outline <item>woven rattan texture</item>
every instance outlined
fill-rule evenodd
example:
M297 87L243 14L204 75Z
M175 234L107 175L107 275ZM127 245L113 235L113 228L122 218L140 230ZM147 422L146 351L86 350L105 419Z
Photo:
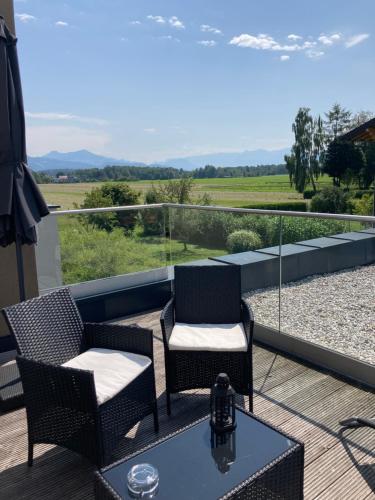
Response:
M240 267L233 265L219 266L175 266L175 278L174 283L176 304L175 308L176 320L178 322L194 324L211 323L237 323L240 321L241 311L240 306L241 296Z
M4 309L4 314L17 343L18 352L27 358L57 364L61 364L78 355L81 349L83 330L83 325L79 312L68 288L64 288L57 291L21 303Z
M253 376L252 355L254 318L250 306L241 300L240 290L241 290L239 270L239 266L175 266L175 277L179 283L175 289L175 297L169 301L162 312L160 321L163 336L165 360L167 404L170 413L170 394L189 389L204 388L211 388L218 373L223 372L227 373L235 390L240 394L249 396L249 408L252 412L253 404ZM169 350L168 343L177 317L177 303L182 303L181 294L184 302L184 318L190 317L196 320L194 309L197 305L196 296L203 295L202 285L214 282L221 288L216 288L216 295L221 296L223 285L221 281L225 277L230 279L226 286L226 296L236 300L239 311L239 319L242 323L248 340L248 348L246 352L221 352ZM234 308L231 304L229 309L215 307L221 321L212 321L212 316L206 316L214 323L232 323ZM212 294L203 304L213 308L214 300L214 289L210 289ZM194 283L197 283L198 293L194 293ZM190 292L187 293L183 285L188 281L187 288ZM229 317L223 317L222 312L228 312ZM201 310L199 317L203 314ZM217 304L221 304L220 299Z
M23 386L28 425L29 453L29 464L32 462L33 445L37 443L48 443L60 445L82 454L92 462L101 466L108 463L121 438L140 420L153 412L156 430L158 425L153 358L152 330L130 326L95 324L83 324L70 293L66 290L59 291L25 302L7 309L6 314L10 328L16 338L20 354L17 359ZM93 372L60 366L62 363L89 347L96 347L122 350L148 356L153 362L145 371L113 398L99 407L96 399ZM63 354L59 351L58 346L63 346ZM41 335L37 335L39 326L42 330ZM48 333L48 324L53 326ZM29 322L30 332L27 326Z

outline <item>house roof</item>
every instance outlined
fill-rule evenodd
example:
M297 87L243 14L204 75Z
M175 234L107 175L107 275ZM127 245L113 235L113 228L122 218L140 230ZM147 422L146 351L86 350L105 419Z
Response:
M364 141L368 141L375 142L375 118L370 120L341 136L341 139L345 141L359 142Z

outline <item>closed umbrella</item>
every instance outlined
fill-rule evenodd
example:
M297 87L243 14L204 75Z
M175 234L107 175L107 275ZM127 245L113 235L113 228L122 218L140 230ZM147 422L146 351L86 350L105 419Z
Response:
M16 44L17 40L10 32L5 23L4 18L0 16L0 245L5 247L12 243L16 243L18 277L21 302L25 298L24 275L21 244L34 244L38 241L36 227L41 218L49 213L47 206L39 189L27 165L25 138L25 123L23 103Z

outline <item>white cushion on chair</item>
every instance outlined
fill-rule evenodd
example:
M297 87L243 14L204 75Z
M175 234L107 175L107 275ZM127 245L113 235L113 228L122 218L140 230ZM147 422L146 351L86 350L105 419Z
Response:
M169 350L176 350L201 351L233 351L240 352L247 351L248 345L245 332L241 323L231 324L194 324L176 323L173 329L169 342Z
M97 400L100 405L111 399L129 384L147 368L151 363L151 359L146 356L115 350L96 348L92 348L63 364L62 366L79 369L93 371Z

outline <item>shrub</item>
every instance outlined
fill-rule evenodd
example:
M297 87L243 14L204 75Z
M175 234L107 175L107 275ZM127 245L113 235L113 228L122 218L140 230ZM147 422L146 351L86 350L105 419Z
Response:
M307 211L307 207L306 202L301 200L302 201L298 201L280 202L274 203L270 202L256 203L244 206L241 206L241 208L258 209L279 210L298 211L303 211L303 212Z
M317 192L313 190L305 190L303 193L303 197L305 200L309 200L312 199L313 196L317 194Z
M236 253L243 252L256 249L261 247L262 242L258 234L253 231L244 230L240 230L234 232L230 234L227 240L227 247L230 253Z
M327 186L322 189L320 193L316 194L311 201L311 212L334 213L347 213L349 205L348 207L349 194L344 192L339 188L335 186Z
M356 190L358 191L354 191L352 195L354 199L360 199L365 195L371 195L371 191L367 190Z
M369 194L364 194L361 199L354 199L352 200L353 206L353 212L358 215L373 215L374 201L374 196Z

